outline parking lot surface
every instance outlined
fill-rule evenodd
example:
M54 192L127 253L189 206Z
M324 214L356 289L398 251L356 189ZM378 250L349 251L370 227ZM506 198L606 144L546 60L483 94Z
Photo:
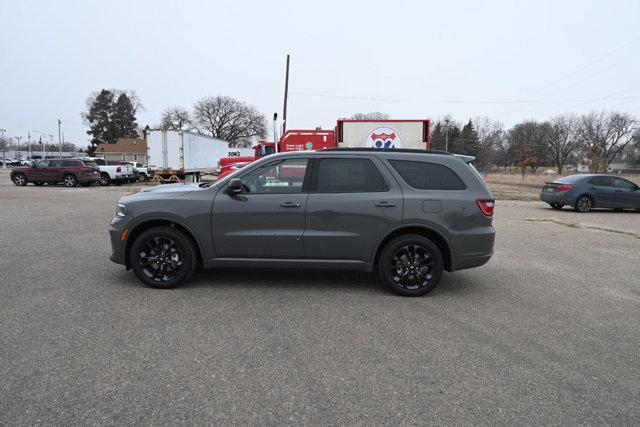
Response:
M403 298L388 293L373 275L350 272L263 270L201 270L189 285L168 291L144 288L129 271L110 262L107 226L119 198L136 187L81 188L13 186L5 174L0 176L0 376L0 424L262 423L283 424L410 423L583 423L640 424L640 231L640 213L603 211L580 215L569 210L553 211L541 203L498 201L494 222L497 232L495 256L482 268L446 274L438 287L424 298Z

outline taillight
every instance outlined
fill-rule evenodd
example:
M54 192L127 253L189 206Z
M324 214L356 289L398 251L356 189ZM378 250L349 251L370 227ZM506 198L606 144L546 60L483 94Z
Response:
M117 173L121 173L121 167L117 167L116 171Z
M484 215L488 217L492 217L494 212L495 200L493 199L480 199L476 201L476 202L479 208Z
M558 187L558 191L561 192L565 191L569 191L573 189L573 186L571 185L561 185Z

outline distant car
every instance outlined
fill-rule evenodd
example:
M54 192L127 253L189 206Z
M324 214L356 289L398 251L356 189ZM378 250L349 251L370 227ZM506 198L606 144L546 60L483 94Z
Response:
M51 184L55 184L61 182L66 186L73 187L79 184L83 186L89 186L98 180L99 176L99 170L96 163L88 160L72 159L52 159L40 161L29 167L19 167L12 169L10 176L15 185L20 186L24 186L28 183L32 183L39 186L46 183Z
M540 194L540 200L547 203L554 209L562 209L565 205L572 206L576 212L588 212L593 208L636 209L640 210L640 189L638 185L626 179L616 176L593 174L578 174L560 178L552 182L545 183Z
M149 175L148 168L141 163L139 162L126 162L133 166L134 174L135 179L140 182L144 182L149 179Z
M134 177L133 170L133 166L127 162L121 161L106 160L102 158L84 157L80 159L92 161L99 167L99 176L98 183L102 186L107 186L111 184L120 185L127 182L131 182Z
M11 158L7 158L3 159L0 159L0 165L2 165L6 164L6 166L15 166L20 164L20 160Z

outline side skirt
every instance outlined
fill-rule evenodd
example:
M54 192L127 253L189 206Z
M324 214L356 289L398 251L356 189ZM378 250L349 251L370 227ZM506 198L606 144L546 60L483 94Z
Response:
M233 267L254 268L303 268L326 269L338 269L353 270L371 272L373 268L372 263L355 260L334 260L312 259L279 259L257 258L216 258L212 259L203 259L203 268Z

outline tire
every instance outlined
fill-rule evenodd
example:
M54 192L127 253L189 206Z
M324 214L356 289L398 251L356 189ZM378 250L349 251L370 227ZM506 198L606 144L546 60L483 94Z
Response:
M146 174L141 173L140 175L139 173L138 180L140 182L145 182L147 181L147 177Z
M593 200L590 196L586 195L584 195L579 197L576 201L574 205L574 209L576 212L585 213L589 212L592 209L593 205Z
M33 184L37 186L43 186L44 184L44 182L34 182Z
M63 184L67 187L75 187L78 185L78 181L75 175L71 174L67 174L63 176Z
M25 175L21 173L16 173L12 179L12 180L16 186L24 186L26 185L28 181L26 176Z
M404 296L421 296L432 290L439 282L442 276L444 265L443 257L438 247L430 240L419 235L407 234L396 238L386 244L381 253L378 262L378 268L380 277L385 286L394 293ZM394 267L397 263L401 267Z
M550 203L551 208L555 209L556 210L560 210L562 209L564 205L556 203Z
M193 241L183 233L171 227L155 227L144 232L135 239L129 254L130 264L139 280L148 286L155 288L171 288L186 282L194 273L198 264L197 248ZM161 263L157 262L159 256L163 257ZM175 266L180 266L176 270Z
M110 184L110 178L108 174L105 172L101 172L99 177L98 182L100 186L109 186Z

